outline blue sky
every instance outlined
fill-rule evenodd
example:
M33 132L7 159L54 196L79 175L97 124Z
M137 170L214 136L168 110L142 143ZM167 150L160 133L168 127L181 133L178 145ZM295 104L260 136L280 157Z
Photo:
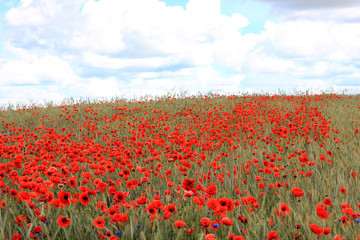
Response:
M283 90L288 91L309 89L315 92L332 89L340 92L344 90L355 92L360 91L360 3L356 0L330 0L324 1L302 0L163 0L14 0L0 0L0 104L51 101L60 101L64 98L110 98L118 96L137 97L145 95L162 95L173 89L196 93L217 92L227 94Z

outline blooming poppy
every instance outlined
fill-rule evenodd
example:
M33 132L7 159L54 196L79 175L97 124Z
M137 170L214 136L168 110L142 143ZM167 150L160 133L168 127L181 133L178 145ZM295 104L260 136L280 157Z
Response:
M21 234L15 233L12 235L12 239L10 240L21 240L23 236Z
M71 220L64 216L60 215L60 216L57 220L57 224L58 222L59 227L64 228L70 225L71 221Z
M97 228L101 229L105 228L105 220L100 217L98 217L98 218L94 220L92 224Z
M18 191L15 189L11 189L10 191L10 195L14 198L18 196Z
M325 204L331 207L332 206L332 202L330 198L325 198L323 202Z
M125 196L123 192L119 191L118 193L117 191L114 197L114 201L117 202L124 203L126 201Z
M77 181L77 177L70 177L68 181L68 185L72 188L76 187Z
M323 228L324 235L327 235L331 233L331 229L329 228Z
M82 192L84 193L79 194L79 200L82 205L88 205L90 201L89 197L87 192Z
M342 218L341 216L341 221L344 226L346 226L351 222L349 218L347 216L343 216Z
M311 231L317 235L319 235L323 233L323 229L319 227L319 226L315 224L311 224L310 229Z
M222 224L228 226L232 226L233 224L233 222L231 218L226 217L224 218L219 222Z
M205 236L205 240L216 240L215 235L211 233L210 233Z
M291 191L295 197L299 197L300 199L301 195L302 197L304 193L302 189L297 187L294 187L296 188L291 189Z
M195 181L197 180L193 179L184 179L182 183L182 188L187 191L191 191L189 190L193 189Z
M59 200L61 204L66 205L70 205L71 203L70 201L71 193L63 191L62 189L61 191L59 191L57 195Z
M33 230L34 233L41 233L42 232L42 228L40 226L36 226Z
M218 201L216 199L210 198L208 198L206 203L208 208L214 211L217 211L220 205Z
M193 202L200 207L200 210L202 210L202 205L205 203L205 199L201 197L193 197Z
M291 211L289 207L286 203L282 203L280 206L281 214L283 214L285 216L291 213Z
M181 228L185 228L186 227L186 223L185 222L180 220L176 220L174 223L174 225L177 229Z
M328 213L323 207L319 206L316 207L316 212L318 216L322 219L327 219L328 217Z
M210 218L202 218L200 221L201 226L205 228L207 228L210 224Z
M275 231L270 231L266 237L266 240L276 240L281 239L277 236L277 232Z
M24 202L28 202L31 201L31 194L29 192L23 191L19 193L20 200Z
M205 193L206 193L211 196L216 195L217 191L217 190L216 186L210 186L206 188Z

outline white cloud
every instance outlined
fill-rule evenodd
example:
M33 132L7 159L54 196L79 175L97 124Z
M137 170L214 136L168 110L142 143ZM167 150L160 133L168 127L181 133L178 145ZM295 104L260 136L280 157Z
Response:
M317 1L311 0L255 0L262 2L271 4L271 15L275 18L281 21L286 20L293 20L302 19L322 21L329 21L352 22L360 22L360 2L357 0L315 0Z
M246 77L243 84L262 86L277 86L278 88L296 86L325 88L332 84L333 86L360 85L359 78L354 72L359 72L360 46L360 24L356 24L338 23L330 21L320 21L300 20L273 22L267 21L265 25L265 30L258 36L256 45L251 53L248 54L244 66Z
M1 86L0 91L0 103L2 107L9 105L15 105L19 104L21 106L26 105L32 102L35 103L41 103L45 102L54 101L59 102L67 96L62 94L60 90L57 86L42 86L41 88L38 86Z
M310 9L314 8L318 9L339 8L350 7L355 6L359 6L360 4L358 0L340 0L342 1L336 0L285 0L255 0L258 1L274 4L277 7L295 9Z
M0 66L0 81L1 85L11 85L40 84L44 83L64 85L71 84L76 77L73 73L71 68L67 62L62 60L56 56L45 56L38 58L34 55L32 61L18 60L12 60L3 62Z
M131 0L123 1L113 0L89 1L55 0L22 0L19 6L10 10L6 15L8 27L4 36L4 47L2 59L0 63L0 86L10 92L2 96L13 99L43 97L47 98L64 96L87 97L112 97L124 91L130 94L154 94L161 93L174 87L178 88L204 92L213 90L236 91L240 88L253 85L262 86L275 86L275 88L301 86L345 86L358 85L360 61L360 24L355 22L349 23L344 20L356 20L360 11L355 12L344 3L340 9L329 8L319 11L320 5L316 6L309 2L290 1L287 5L279 5L280 1L271 0L279 14L279 22L267 21L263 33L242 35L241 29L249 24L248 19L240 14L234 14L230 17L221 14L220 9L221 0L190 0L185 8L168 6L163 2L156 0ZM218 65L230 70L233 76L228 77L213 68ZM29 15L37 14L29 21ZM327 18L321 19L325 14L330 14ZM333 7L338 3L330 1Z

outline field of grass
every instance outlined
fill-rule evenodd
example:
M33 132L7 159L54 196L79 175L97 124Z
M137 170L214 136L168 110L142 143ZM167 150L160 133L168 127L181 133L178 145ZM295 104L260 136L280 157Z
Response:
M342 95L330 94L293 96L277 95L222 96L213 94L209 96L178 98L165 97L147 101L93 101L55 106L9 109L0 111L0 239L65 239L69 240L106 239L182 239L246 239L250 240L267 239L360 239L360 196L358 174L360 170L360 104L359 95Z

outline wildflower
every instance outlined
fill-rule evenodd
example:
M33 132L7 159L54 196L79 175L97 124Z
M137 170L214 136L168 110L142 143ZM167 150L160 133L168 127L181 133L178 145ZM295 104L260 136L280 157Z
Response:
M88 205L90 201L89 197L87 193L88 192L82 192L84 193L80 193L79 198L81 204L84 205Z
M276 240L281 239L277 236L277 232L275 231L270 231L266 237L266 240Z
M341 221L344 226L346 226L351 222L349 218L346 216L342 216L344 217L340 217L342 218L338 220L342 220Z
M94 220L92 224L97 228L101 229L105 228L105 220L100 217L98 217L98 218Z
M202 218L200 221L200 225L201 223L202 228L207 228L210 224L210 218Z
M328 212L322 207L318 205L316 208L316 212L318 216L322 219L325 219L325 221L328 217Z
M15 233L12 235L12 240L21 240L23 236L21 234Z
M64 228L70 225L71 224L71 220L66 217L61 215L57 220L58 225L63 228Z
M216 186L210 186L206 188L205 193L206 193L211 196L216 195L217 191L217 190Z
M213 234L208 234L205 236L205 240L216 240L215 235Z
M319 226L315 224L311 224L310 229L312 232L319 236L323 233L323 229L319 227Z
M205 202L205 199L201 197L194 197L193 200L194 203L199 206L200 210L202 210L202 206Z
M182 188L187 191L190 191L194 186L194 182L197 180L193 179L184 179L182 184Z
M331 233L331 229L329 228L323 228L324 235L327 235Z
M217 231L218 230L220 226L218 222L214 221L211 221L210 224L210 228L215 231Z
M227 218L223 218L220 223L227 226L232 226L233 224L233 222L231 218L225 217Z
M177 229L181 228L185 228L186 227L186 223L185 222L180 220L176 220L174 223L174 225Z
M291 213L291 211L289 207L286 203L282 203L280 206L281 214L283 214L285 216Z
M71 203L70 201L71 193L63 191L62 189L61 191L59 191L57 195L59 200L61 204L66 205L70 205Z
M332 206L332 202L331 199L327 198L325 198L323 202L325 204L329 206Z
M29 192L22 191L21 193L20 191L19 197L20 195L20 200L24 202L30 202L31 200L31 196Z

